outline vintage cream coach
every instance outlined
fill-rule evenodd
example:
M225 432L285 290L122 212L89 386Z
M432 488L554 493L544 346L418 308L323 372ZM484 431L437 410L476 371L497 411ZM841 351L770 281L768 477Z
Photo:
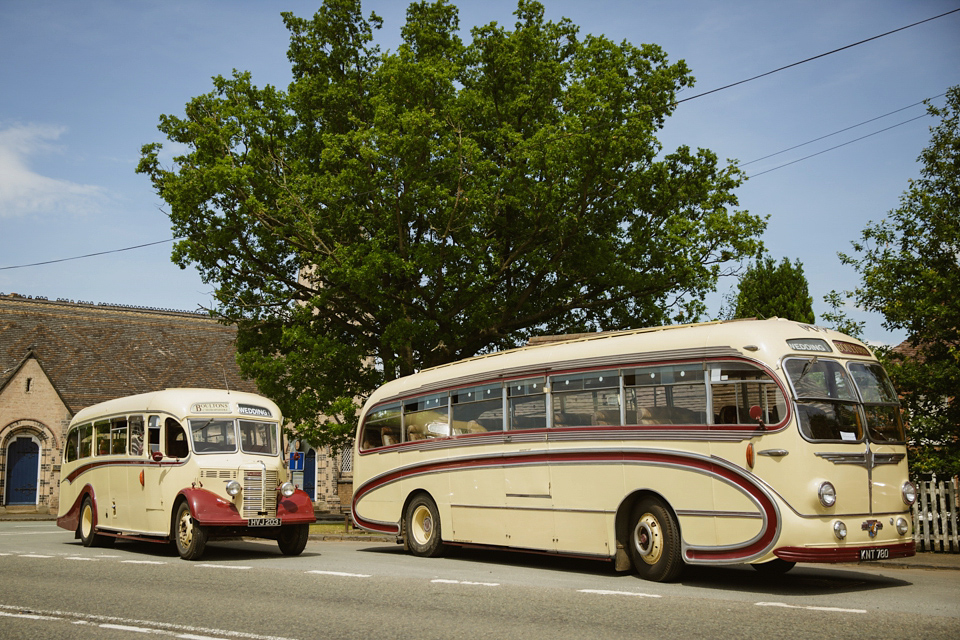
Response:
M872 561L915 554L909 512L916 490L908 480L905 437L897 395L882 367L863 343L834 331L781 319L713 323L610 333L490 354L431 369L386 384L371 396L362 411L355 444L353 516L359 527L394 534L416 555L436 556L448 545L505 547L612 559L619 570L632 566L647 580L674 580L684 565L748 563L763 571L787 571L798 562Z
M59 526L75 532L85 546L112 544L117 538L175 543L181 558L192 560L200 558L209 539L238 535L275 539L283 555L300 555L306 544L310 523L315 521L312 503L307 494L290 483L283 455L280 409L273 402L258 395L235 391L207 389L170 389L107 401L79 411L68 428L61 469Z

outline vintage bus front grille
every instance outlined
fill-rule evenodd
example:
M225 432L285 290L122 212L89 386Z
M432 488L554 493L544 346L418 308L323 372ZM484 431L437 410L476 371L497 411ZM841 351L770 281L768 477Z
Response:
M269 517L275 517L277 508L277 470L244 469L242 482L243 488L242 514L243 518Z

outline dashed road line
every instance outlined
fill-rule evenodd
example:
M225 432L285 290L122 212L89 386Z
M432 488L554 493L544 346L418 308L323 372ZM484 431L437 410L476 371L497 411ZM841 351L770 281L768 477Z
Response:
M368 578L373 577L369 574L360 574L335 571L312 570L305 573L312 574L328 575L344 577L364 578Z
M194 565L198 567L213 568L228 569L235 570L245 570L252 569L252 566L234 565L227 565L207 563L202 563Z
M657 598L661 598L663 595L655 594L651 594L636 592L611 590L593 589L581 589L577 592L583 593L601 595L630 596L634 597Z
M763 606L810 610L813 611L851 613L865 614L868 610L858 609L850 609L835 607L812 606L792 605L784 603L774 602L756 602L755 606Z
M196 640L217 640L234 639L257 640L293 640L283 636L270 636L231 630L197 627L155 621L131 619L109 616L71 612L35 610L27 608L0 604L0 617L15 618L51 622L63 622L78 625L87 625L101 628L159 635Z
M431 581L432 583L449 584L454 584L474 586L481 586L496 587L501 585L498 583L491 583L483 582L465 581L445 579L435 579Z

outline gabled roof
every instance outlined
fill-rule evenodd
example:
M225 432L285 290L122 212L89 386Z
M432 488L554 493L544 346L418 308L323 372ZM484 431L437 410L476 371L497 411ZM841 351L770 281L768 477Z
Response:
M221 324L204 314L25 298L14 294L0 297L0 390L4 387L32 351L72 413L92 404L119 397L172 387L228 388L256 393L256 383L241 378L235 358L235 328Z

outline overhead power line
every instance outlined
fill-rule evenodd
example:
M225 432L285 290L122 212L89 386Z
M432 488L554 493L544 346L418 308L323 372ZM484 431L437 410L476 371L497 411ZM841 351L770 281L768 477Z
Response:
M942 93L925 100L920 101L899 109L869 119L833 132L770 154L739 164L742 167L776 156L799 148L825 139L853 129L869 123L914 107L919 106L946 95L946 93Z
M8 270L31 267L46 265L87 258L122 252L172 242L178 238L171 238L164 240L158 241L117 249L104 251L66 258L45 261L35 263L0 267L0 270Z
M931 21L941 18L954 13L960 12L960 8L958 8L939 15L913 23L875 36L802 60L778 68L755 76L726 85L679 100L673 104L678 104L692 100L749 82L814 60L828 56L833 54L919 25Z
M922 118L929 116L931 114L923 114L913 118L846 142L803 157L780 165L748 176L750 179L776 170L823 154L828 152L854 143Z

